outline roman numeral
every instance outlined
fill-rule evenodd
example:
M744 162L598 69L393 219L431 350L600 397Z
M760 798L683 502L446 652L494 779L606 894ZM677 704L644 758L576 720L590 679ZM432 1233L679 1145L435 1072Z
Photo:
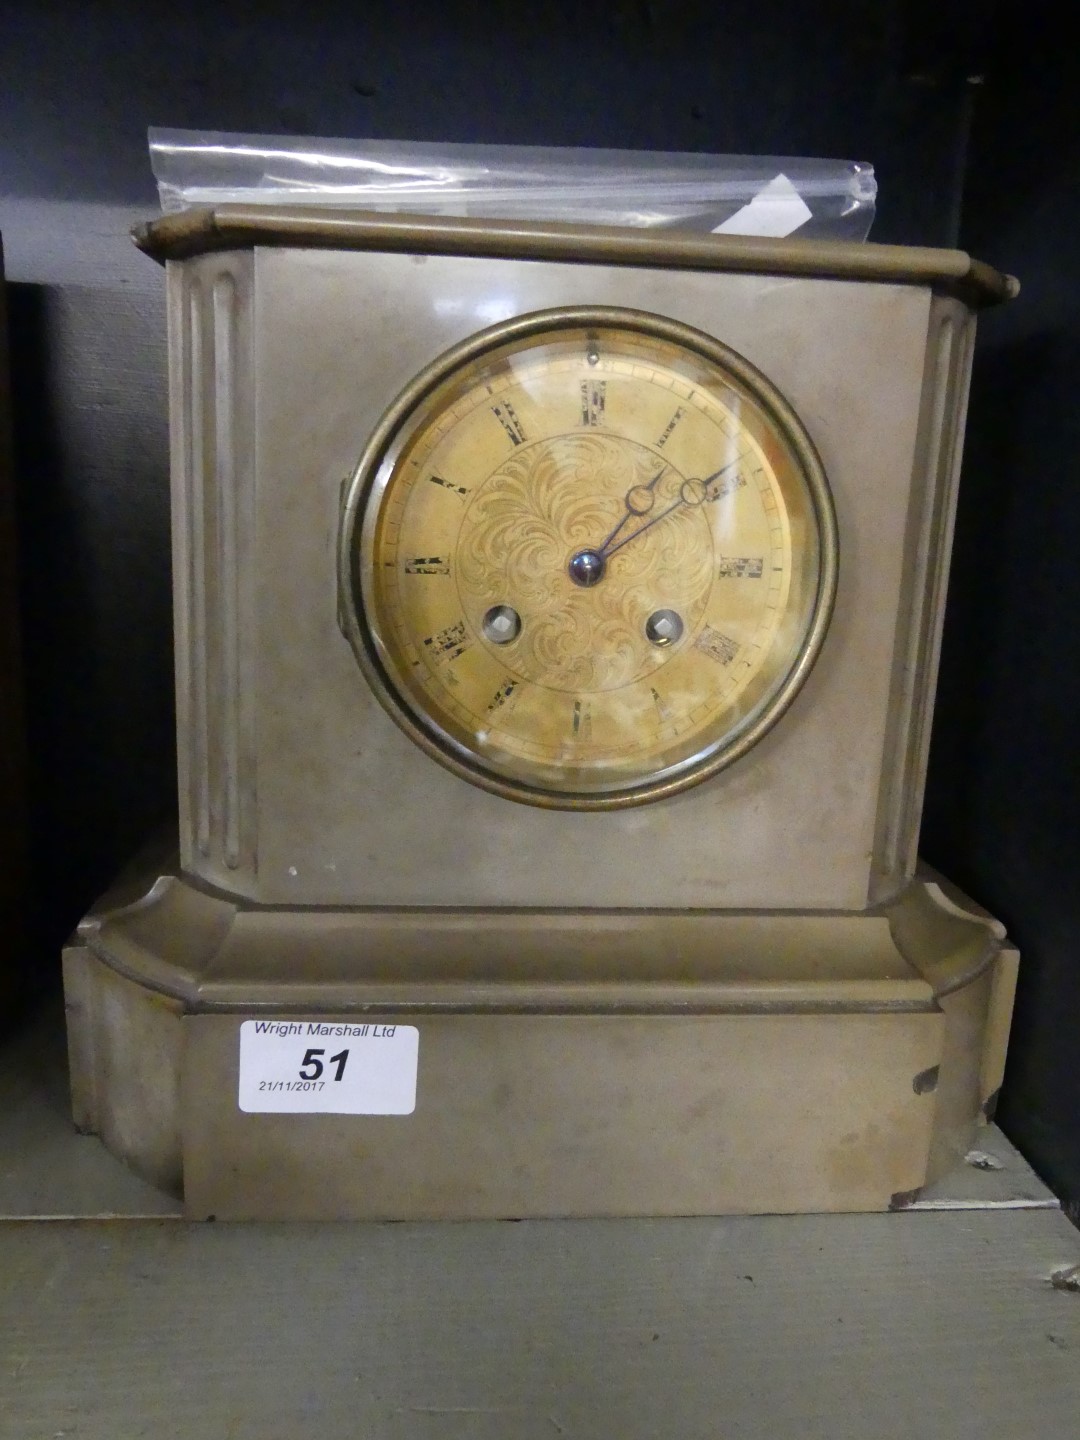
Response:
M404 561L404 574L409 575L450 575L450 567L448 561L442 557L418 557Z
M451 492L461 497L467 496L469 492L465 487L456 485L442 477L433 474L428 478L432 483L442 487Z
M501 709L511 698L520 682L511 680L507 682L497 690L494 696L487 706L485 711L489 715Z
M591 738L591 712L589 703L576 699L573 706L572 719L572 734L575 739L586 742Z
M511 404L507 400L498 405L492 406L492 412L499 421L514 446L518 446L525 441L526 436L522 426Z
M662 449L680 421L684 416L686 412L682 407L678 407L675 411L656 443L657 448Z
M582 381L580 387L581 409L581 422L583 426L595 427L603 424L606 405L606 381L594 382Z
M739 649L738 643L706 624L695 641L695 647L710 658L725 666L733 660Z
M763 571L763 559L756 557L731 557L721 556L718 561L717 572L718 578L761 578Z
M435 659L449 662L461 655L467 647L469 642L464 621L459 621L442 629L432 636L424 639L423 644Z
M707 484L705 497L706 501L715 501L734 492L738 489L745 487L747 482L744 475L738 471L713 479Z

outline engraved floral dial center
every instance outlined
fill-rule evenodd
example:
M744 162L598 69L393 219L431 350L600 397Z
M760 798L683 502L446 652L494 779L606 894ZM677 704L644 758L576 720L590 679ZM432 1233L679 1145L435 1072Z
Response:
M493 605L510 605L522 617L521 633L512 650L500 651L502 662L518 681L574 696L623 690L658 669L667 660L646 637L645 620L663 605L676 606L694 624L701 619L715 585L713 541L705 512L682 504L683 475L674 465L659 465L652 450L635 439L592 427L582 433L557 433L521 443L476 486L458 522L449 564L466 628L495 643L487 618ZM626 496L652 484L658 497L654 512L644 516L628 508ZM585 744L580 722L575 744Z

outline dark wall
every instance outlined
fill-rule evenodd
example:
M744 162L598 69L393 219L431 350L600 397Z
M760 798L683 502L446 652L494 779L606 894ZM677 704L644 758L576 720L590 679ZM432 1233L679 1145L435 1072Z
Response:
M148 124L247 131L837 156L874 161L883 192L874 239L929 244L964 243L1024 278L1022 300L983 321L924 835L931 858L1007 921L1026 954L1015 1041L1001 1114L1014 1135L1058 1184L1080 1198L1080 1084L1068 1058L1078 1038L1076 768L1070 730L1077 689L1071 631L1076 584L1070 549L1077 525L1069 384L1080 337L1067 257L1077 208L1071 61L1040 46L1021 10L967 1L752 0L487 3L324 0L320 5L192 0L186 5L40 3L0 7L0 53L9 82L0 93L0 210L11 270L17 449L39 918L33 975L54 977L56 945L154 821L169 812L173 792L165 371L159 271L126 247L125 225L155 202L144 140Z
M1080 1208L1080 646L1080 407L1076 396L1080 371L1080 128L1077 107L1080 67L1074 48L1015 40L1031 31L1019 6L1002 16L1002 42L973 132L962 236L964 246L1021 277L1021 298L983 321L977 352L923 835L923 850L1004 920L1022 950L1023 964L1012 1044L1000 1111L1001 1123L1059 1192Z
M139 5L133 0L40 0L1 8L7 84L0 96L0 148L5 192L42 199L144 202L153 198L144 137L147 124L244 131L872 158L886 190L877 238L935 243L955 221L967 108L964 79L979 69L996 6L968 0L817 1L813 6L783 0L612 0L591 7L575 1L443 0L238 4L233 0L190 0L182 6Z

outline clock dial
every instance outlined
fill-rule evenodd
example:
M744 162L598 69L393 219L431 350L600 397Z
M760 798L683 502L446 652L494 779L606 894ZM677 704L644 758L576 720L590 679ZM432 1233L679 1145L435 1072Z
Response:
M810 442L778 393L740 357L690 328L629 311L549 312L488 331L426 371L388 415L358 469L346 507L342 554L346 621L363 667L392 716L434 756L476 783L530 803L587 808L640 803L702 779L743 753L786 708L822 642L835 582L835 525L827 486Z

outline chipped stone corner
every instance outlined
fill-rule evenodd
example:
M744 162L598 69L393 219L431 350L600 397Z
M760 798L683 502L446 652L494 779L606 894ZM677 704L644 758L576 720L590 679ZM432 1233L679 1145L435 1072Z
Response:
M918 1201L922 1192L922 1186L909 1190L895 1192L890 1198L889 1207L890 1212L902 1211L908 1209Z

